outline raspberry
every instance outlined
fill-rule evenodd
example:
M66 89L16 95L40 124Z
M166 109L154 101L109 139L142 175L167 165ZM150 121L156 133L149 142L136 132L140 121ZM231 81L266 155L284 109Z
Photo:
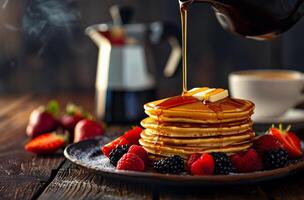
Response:
M148 160L148 155L146 150L142 147L138 145L133 145L129 148L128 153L133 153L139 157L145 162L149 161Z
M125 153L118 162L117 165L116 169L121 170L139 171L141 171L141 172L145 170L145 165L142 159L140 158L136 155L132 153Z
M272 150L282 148L283 146L279 140L275 137L272 135L264 135L255 140L253 146L255 150L261 153Z
M212 175L214 173L215 165L213 157L210 154L206 153L204 154L194 162L193 163L191 166L191 173L194 175Z
M174 155L175 156L168 157L164 159L162 159L154 163L154 169L158 172L168 174L178 174L184 171L185 166L184 165L184 161L180 156Z
M264 153L264 157L263 155L265 167L268 169L274 169L278 168L283 167L287 164L288 160L288 152L286 150L282 149L275 149L277 150L272 150Z
M229 173L234 171L233 168L232 164L229 158L225 153L221 152L214 152L210 154L213 156L215 163L215 168L214 173L218 175L224 175L229 174Z
M201 154L197 153L193 153L195 154L191 154L187 161L187 168L188 172L191 172L191 167L194 162L201 157Z
M109 155L110 163L115 166L117 165L117 163L122 156L127 153L130 147L129 145L121 145L123 146L119 146L111 151Z
M236 169L239 172L244 173L258 171L263 169L263 164L262 159L257 152L253 149L250 149L247 151L232 155L230 158L233 165Z

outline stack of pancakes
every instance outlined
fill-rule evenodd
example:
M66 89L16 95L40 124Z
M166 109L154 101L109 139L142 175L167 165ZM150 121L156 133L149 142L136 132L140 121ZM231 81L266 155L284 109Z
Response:
M156 159L173 155L178 155L186 159L190 155L193 153L216 152L224 152L228 154L236 153L247 149L251 147L253 139L255 135L252 129L251 115L253 114L254 106L252 102L244 100L227 97L215 102L211 102L197 101L165 108L159 105L171 99L164 99L144 104L145 112L149 117L141 121L141 125L145 128L141 135L140 143L149 153L150 159Z

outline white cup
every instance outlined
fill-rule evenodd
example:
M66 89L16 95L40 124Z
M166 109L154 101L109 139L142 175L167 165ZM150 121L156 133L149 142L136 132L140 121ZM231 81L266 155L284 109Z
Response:
M254 118L260 118L277 117L283 115L287 111L298 103L304 100L303 90L304 88L304 74L300 72L296 71L288 70L249 70L245 71L232 72L229 76L229 86L232 97L250 100L255 104L255 111Z

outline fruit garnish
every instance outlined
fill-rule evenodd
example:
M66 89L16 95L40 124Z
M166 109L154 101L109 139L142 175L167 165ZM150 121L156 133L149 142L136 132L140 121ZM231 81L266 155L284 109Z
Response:
M187 162L187 171L190 172L191 172L191 167L194 162L201 157L201 154L197 153L193 153L195 154L191 154L188 159Z
M136 144L138 145L139 143L140 135L142 131L142 128L138 126L133 127L131 130L130 130L124 133L123 137L128 141L130 145Z
M282 149L275 149L277 150L272 150L264 153L263 158L264 163L266 168L269 169L274 169L278 168L283 167L287 164L288 160L288 153L286 150Z
M148 154L146 150L141 146L137 145L133 145L129 148L128 153L132 153L136 155L142 159L145 163L148 161Z
M244 173L258 171L263 169L263 163L262 159L258 153L253 149L249 149L248 151L238 153L231 156L231 161L234 167L237 171L238 172Z
M178 174L184 171L185 167L184 165L184 161L180 156L174 155L175 156L168 157L155 162L153 166L153 167L157 172L167 174Z
M281 125L280 123L279 128L274 127L274 126L268 130L268 134L275 136L282 144L284 149L287 151L290 157L295 158L303 156L303 152L301 148L301 142L299 138L294 133L290 131L291 126L289 126L285 129L283 129L282 123Z
M213 158L211 154L205 153L201 155L196 161L192 163L190 172L194 175L210 175L214 174L215 167L215 163Z
M67 142L68 139L67 134L63 135L61 134L51 133L48 133L41 135L31 140L25 145L25 149L30 152L38 154L48 154L53 153L60 149L60 148L64 147Z
M122 145L118 146L110 152L109 157L110 163L115 166L116 166L118 162L123 155L127 153L130 147L129 145L123 145L121 146Z
M84 119L77 123L76 127L75 125L74 136L74 142L78 142L84 140L91 139L103 135L105 131L102 125L94 121L88 119Z
M105 156L109 157L110 152L114 149L119 145L126 145L126 144L131 145L135 144L137 145L139 144L138 141L140 139L140 135L142 131L143 130L139 127L137 126L124 133L125 134L117 138L109 143L105 145L101 148L102 151Z
M127 145L128 143L128 142L125 138L121 137L120 137L118 138L117 138L111 142L103 146L101 149L103 153L106 157L109 157L111 151L117 147L117 146L122 145Z
M234 172L234 170L231 162L230 159L225 153L221 152L215 152L211 154L215 162L215 168L214 173L218 175L226 175L230 173L230 172Z
M116 169L121 170L141 171L141 172L145 170L145 164L143 160L136 155L132 153L125 153L118 162L117 165Z
M266 134L267 135L263 135L254 140L253 144L253 148L257 151L261 153L272 150L276 149L283 148L283 146L281 142L276 137L272 135Z
M59 111L59 103L53 100L49 102L47 106L41 106L32 111L30 115L29 122L29 123L26 129L26 133L28 136L33 138L45 133L51 132L55 130L59 127L59 123L55 117L58 115Z

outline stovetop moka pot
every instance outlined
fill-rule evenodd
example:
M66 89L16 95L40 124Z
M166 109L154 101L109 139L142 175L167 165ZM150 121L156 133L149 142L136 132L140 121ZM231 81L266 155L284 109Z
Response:
M163 72L167 76L171 76L175 71L180 62L181 57L180 36L180 29L171 24L159 22L149 23L129 23L132 8L115 6L111 8L111 13L115 23L99 24L91 26L86 29L86 34L92 39L99 49L98 64L96 78L96 113L98 118L108 123L135 123L144 118L144 112L143 107L144 103L155 99L155 79L153 71L154 65L154 61L151 46L164 41L168 41L172 49Z

